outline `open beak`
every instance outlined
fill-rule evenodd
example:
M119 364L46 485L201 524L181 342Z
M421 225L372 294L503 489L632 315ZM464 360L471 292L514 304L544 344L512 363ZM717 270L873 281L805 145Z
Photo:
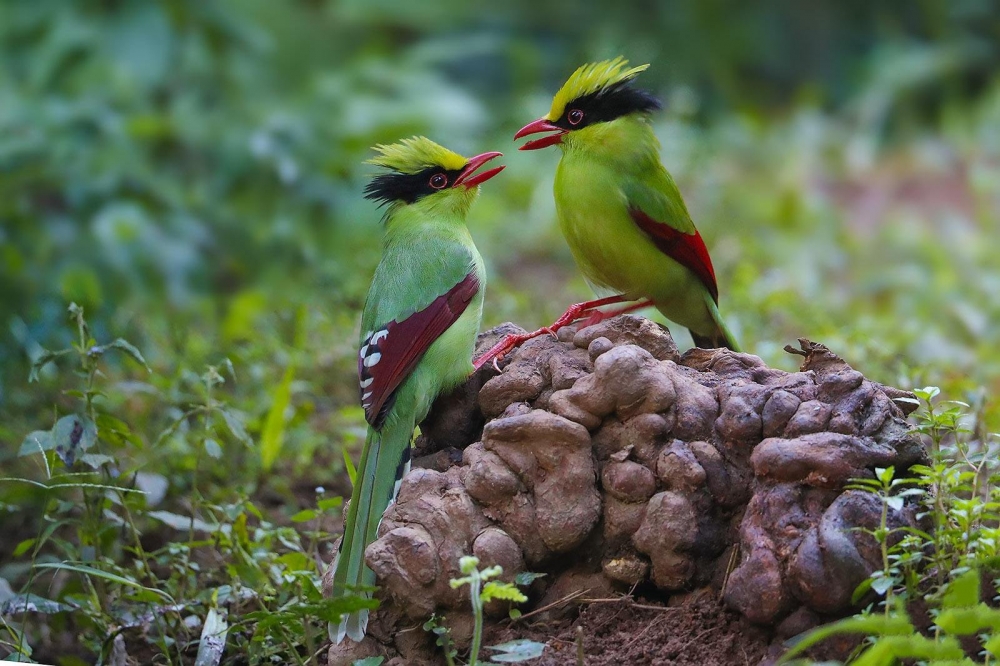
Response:
M525 136L538 133L551 131L555 133L541 138L529 141L519 148L521 150L533 150L543 148L561 143L562 136L567 131L555 125L545 118L541 118L530 123L523 127L515 134L514 139L519 139Z
M475 174L476 170L491 160L502 156L502 153L493 151L477 155L469 159L466 165L454 182L453 187L461 185L471 188L480 184L490 179L504 169L506 165L501 165L485 171Z

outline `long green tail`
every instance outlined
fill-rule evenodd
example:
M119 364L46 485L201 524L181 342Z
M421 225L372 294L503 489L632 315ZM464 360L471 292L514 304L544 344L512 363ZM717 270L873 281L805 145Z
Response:
M690 329L691 335L695 345L701 348L714 348L725 347L736 352L742 352L741 348L735 337L726 325L715 302L706 290L705 295L706 303L716 326L716 330L709 335L700 334Z
M414 428L414 420L391 415L380 431L369 428L358 471L346 520L343 540L334 562L333 597L351 594L370 596L371 592L361 591L358 587L373 587L375 582L375 574L365 563L365 549L375 539L384 511L394 501L403 475L408 471L410 463L410 443ZM368 622L368 610L361 610L342 617L339 623L330 622L329 633L332 641L339 644L345 636L360 642L364 637Z

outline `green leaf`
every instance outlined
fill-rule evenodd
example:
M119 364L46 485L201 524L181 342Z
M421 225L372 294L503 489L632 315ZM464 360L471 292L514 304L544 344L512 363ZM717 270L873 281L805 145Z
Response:
M249 447L253 447L253 441L246 429L244 421L244 417L240 414L228 408L221 408L217 410L222 417L228 430L232 436L245 445Z
M360 659L358 659L352 662L352 666L379 666L384 662L384 657L380 656L373 656Z
M100 435L102 439L119 445L123 445L129 443L141 448L143 444L142 440L133 432L129 425L120 419L112 415L105 413L101 413L97 415L96 424Z
M890 577L880 576L879 577L873 578L871 584L871 589L881 596L883 596L893 587L893 581Z
M261 511L248 499L243 502L245 507L248 512L259 520L264 520L264 517Z
M234 382L237 380L235 369L233 363L228 357L223 359L220 365L229 375Z
M984 644L984 648L994 657L1000 657L1000 631L991 636Z
M88 450L95 444L97 437L96 425L88 417L73 414L59 419L53 427L51 433L51 437L56 453L67 467L71 467L81 453Z
M319 500L317 504L319 510L325 512L342 506L343 502L343 497L337 496Z
M221 324L221 334L225 342L230 343L242 340L252 340L258 333L258 320L266 314L270 302L266 294L261 291L255 289L240 292L228 299L228 310Z
M275 560L285 566L286 570L293 572L300 571L305 571L310 572L315 570L315 561L309 556L301 552L290 552L282 555Z
M80 456L79 460L93 469L97 470L106 464L113 464L117 462L115 458L111 456L103 454L85 454Z
M86 565L61 562L55 563L46 563L36 564L35 567L39 569L54 569L70 571L86 575L91 575L124 585L152 592L174 604L173 598L167 593L161 590L144 586L134 580L124 577L120 575L108 572Z
M194 518L192 523L192 517L180 515L165 511L152 511L145 514L177 530L186 531L190 529L201 532L213 533L219 530L219 525L214 523L210 523L198 518Z
M315 606L316 617L322 620L331 621L339 621L341 615L364 609L373 610L379 608L379 601L375 599L356 595L349 595L349 596L332 599L325 599Z
M6 656L5 659L10 662L17 663L29 663L33 664L37 663L31 657L31 651L30 647L26 641L22 641L17 647L21 648L21 652L16 652Z
M222 449L218 442L208 437L204 442L204 448L209 456L214 459L219 459L222 457L223 453Z
M947 590L942 601L941 609L952 609L973 607L979 602L980 582L980 576L978 570L970 570L950 582Z
M963 608L954 608L943 610L937 616L935 623L946 633L953 635L972 635L983 629L991 629L993 634L1000 626L1000 611L991 608L982 603L980 603L973 607Z
M889 636L910 637L917 633L904 609L900 607L888 616L882 615L855 616L821 626L786 641L789 650L778 660L777 664L786 664L794 657L832 636L847 634L855 634L865 636ZM887 661L873 663L891 663Z
M490 581L484 585L480 597L484 603L497 599L520 603L527 601L527 597L513 584L496 581Z
M148 372L152 372L144 358L137 348L123 338L119 338L109 344L104 346L105 349L114 349L124 353L143 366Z
M275 389L272 400L272 405L267 415L262 433L260 450L262 467L265 471L269 471L280 452L283 444L285 429L285 413L289 405L291 397L291 384L294 377L294 366L289 365L281 381Z
M306 509L298 512L291 517L291 521L297 523L306 522L313 519L318 515L317 511L310 509Z
M515 663L537 658L542 656L546 644L526 639L520 639L493 646L487 646L487 649L493 650L502 653L500 654L492 655L490 661L496 663Z
M877 478L884 483L888 483L893 480L894 474L894 466L890 466L886 468L881 468L875 467L875 473Z
M35 538L30 538L20 542L15 548L12 554L14 557L18 557L28 551L34 544L36 540Z
M211 607L204 622L194 666L216 666L220 663L225 647L228 630L228 623L224 615Z
M872 589L872 578L867 578L857 586L852 594L851 603L857 605L864 596Z
M28 379L29 383L39 380L39 374L44 366L58 358L74 351L72 348L68 348L56 351L43 350L42 352L32 363Z
M546 576L548 574L542 573L530 572L524 571L526 572L520 572L515 575L514 583L520 587L524 587L529 585L538 579Z
M25 456L50 450L55 446L52 436L51 431L46 431L38 430L30 433L26 436L21 445L18 455Z

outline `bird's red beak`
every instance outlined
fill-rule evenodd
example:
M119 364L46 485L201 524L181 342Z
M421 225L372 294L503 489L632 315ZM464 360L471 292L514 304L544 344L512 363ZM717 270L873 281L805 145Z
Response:
M463 185L468 188L476 186L490 179L504 169L506 165L501 165L477 174L475 174L477 169L491 160L502 156L502 153L493 151L477 155L469 159L466 165L454 182L453 187L457 187Z
M563 134L567 132L544 118L541 118L530 123L521 128L514 136L515 140L531 134L552 131L556 133L541 138L529 141L519 148L521 150L532 150L544 148L553 145L561 143Z

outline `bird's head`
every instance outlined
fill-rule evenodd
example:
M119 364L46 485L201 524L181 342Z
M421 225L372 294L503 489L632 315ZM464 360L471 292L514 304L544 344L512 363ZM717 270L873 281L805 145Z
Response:
M502 165L477 173L478 168L502 154L498 152L489 152L466 158L422 136L416 136L390 145L378 145L373 148L379 155L366 162L387 169L387 172L375 176L365 188L365 198L390 206L389 212L400 206L418 206L429 211L454 212L465 213L478 193L480 184L490 179L504 169Z
M612 60L586 64L578 68L555 95L547 115L521 128L515 135L515 139L543 132L552 132L546 136L529 141L519 148L529 151L559 144L563 148L584 147L590 144L605 143L616 122L662 108L660 102L650 93L632 86L631 82L640 73L648 68L648 64L630 67L624 58L618 57Z

